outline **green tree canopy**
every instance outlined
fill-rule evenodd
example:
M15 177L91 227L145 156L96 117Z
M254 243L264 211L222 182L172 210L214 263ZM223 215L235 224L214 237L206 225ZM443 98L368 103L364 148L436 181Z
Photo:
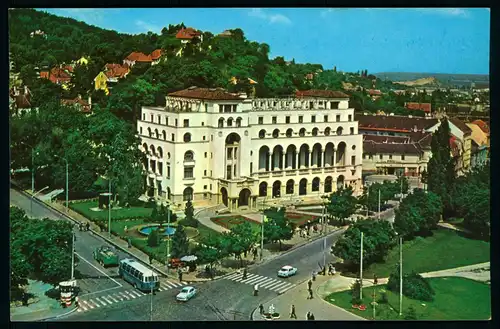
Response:
M329 215L339 221L341 225L345 225L345 220L355 213L357 206L358 202L357 198L353 195L353 191L351 187L345 188L342 187L330 195L329 201L330 201L326 208Z

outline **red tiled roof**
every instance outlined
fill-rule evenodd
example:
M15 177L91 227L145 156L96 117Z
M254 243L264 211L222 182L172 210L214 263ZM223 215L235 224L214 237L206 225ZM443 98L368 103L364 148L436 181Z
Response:
M49 75L50 75L49 71L44 71L40 72L40 78L45 79L49 79Z
M190 88L178 91L168 94L168 96L177 97L193 98L197 99L218 100L242 100L242 98L237 95L228 92L224 89L220 88L206 88L190 87Z
M384 131L405 132L409 133L415 129L420 131L433 126L438 123L438 120L433 118L432 119L422 118L398 116L370 115L355 114L355 121L358 121L359 129L364 130Z
M372 135L363 135L363 141L371 141L377 143L398 143L402 144L410 142L410 137L408 136L392 136Z
M380 90L369 89L368 91L369 95L373 96L376 95L380 95L382 94Z
M141 52L133 52L125 58L127 59L125 60L140 62L152 62L151 55L147 55Z
M489 134L490 132L490 130L488 124L482 120L476 120L472 122L472 124L476 124L483 132Z
M409 103L405 103L405 107L409 110L421 110L425 112L426 113L430 113L431 111L431 104L429 103L423 103L407 102Z
M410 144L392 143L378 143L371 141L363 141L363 152L369 154L415 154L417 155L422 153L415 143Z
M472 129L466 125L463 121L462 121L457 118L453 117L448 119L449 121L464 133L464 134L469 135L472 133Z
M296 91L296 97L309 97L330 98L349 98L349 96L348 95L344 93L339 91L323 90L305 90L303 91Z
M162 55L162 51L161 49L158 49L154 50L151 54L151 56L150 54L152 60L156 60L160 58Z
M105 67L105 75L109 78L122 78L126 76L129 72L130 70L128 66L127 65L113 64L106 64Z
M69 82L71 79L71 75L69 74L64 70L56 67L51 69L49 77L49 80L54 83L63 82Z
M69 106L73 106L77 104L81 105L82 107L82 112L86 113L89 112L90 112L90 104L86 101L78 97L74 99L61 99L61 104Z
M200 32L190 27L186 28L182 28L177 32L176 37L178 39L188 39L190 40L194 38L194 37L198 37L202 34Z

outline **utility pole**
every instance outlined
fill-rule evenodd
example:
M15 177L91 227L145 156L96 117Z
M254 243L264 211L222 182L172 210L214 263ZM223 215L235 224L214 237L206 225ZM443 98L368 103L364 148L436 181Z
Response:
M35 169L34 164L34 148L32 148L31 156L32 158L32 168L31 173L32 171L32 177L31 188L32 194L35 192L34 187Z
M153 321L153 287L154 287L152 283L151 287L151 291L150 306L150 321ZM152 270L151 272L151 276L152 280L154 278L154 274Z
M381 190L379 187L378 196L378 218L380 221L381 203Z
M399 315L402 316L402 304L403 286L403 273L402 266L403 268L402 261L402 237L400 237L400 295Z
M166 245L167 251L167 267L166 270L168 275L169 273L169 266L170 246L170 236L168 233L167 238L168 236L167 243L167 247ZM167 231L170 226L170 206L171 205L167 204Z
M108 177L109 181L109 191L108 208L108 234L110 239L111 237L111 178L110 176Z
M402 202L402 198L403 192L402 194L403 182L403 178L401 178L400 191L400 203Z
M75 279L74 278L74 258L75 250L74 246L75 240L75 234L73 230L72 235L72 252L71 269L71 280Z
M266 220L266 217L263 213L262 215L261 231L261 235L260 258L261 262L263 258L263 254L264 236L264 224ZM265 198L262 202L262 210L264 213L265 202Z
M362 299L362 295L363 279L363 232L361 232L361 243L360 260L360 299Z
M66 158L64 159L66 162L66 212L70 211L69 210L69 165L67 160Z
M370 189L369 188L369 184L367 187L367 196L366 203L367 201L366 208L366 216L368 219L369 213L369 193Z

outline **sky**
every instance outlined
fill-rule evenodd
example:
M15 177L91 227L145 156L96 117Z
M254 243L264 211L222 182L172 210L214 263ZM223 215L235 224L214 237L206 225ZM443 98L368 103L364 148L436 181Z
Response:
M271 57L282 56L287 60L294 58L297 63L321 63L326 70L336 66L338 70L350 72L366 69L371 73L390 72L410 72L464 74L489 74L490 12L488 8L314 8L106 8L73 8L69 9L40 9L59 16L71 17L102 28L115 30L122 33L136 34L151 31L158 34L165 25L183 23L187 26L217 34L227 29L241 28L249 40L269 44Z

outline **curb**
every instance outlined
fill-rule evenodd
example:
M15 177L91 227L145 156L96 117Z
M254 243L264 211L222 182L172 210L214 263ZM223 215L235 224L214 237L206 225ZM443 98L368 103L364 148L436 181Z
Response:
M63 314L58 315L56 316L52 316L47 318L36 320L34 321L36 322L40 322L49 321L55 319L61 318L62 317L67 316L73 313L79 309L79 306L72 309L72 310Z
M323 303L325 303L331 307L335 307L343 310L359 318L361 320L366 321L368 320L355 314L339 306L332 304L328 302L323 298L319 296L318 292L319 288L328 282L328 280L327 280L317 287L316 286L315 293ZM342 291L344 291L343 289Z

